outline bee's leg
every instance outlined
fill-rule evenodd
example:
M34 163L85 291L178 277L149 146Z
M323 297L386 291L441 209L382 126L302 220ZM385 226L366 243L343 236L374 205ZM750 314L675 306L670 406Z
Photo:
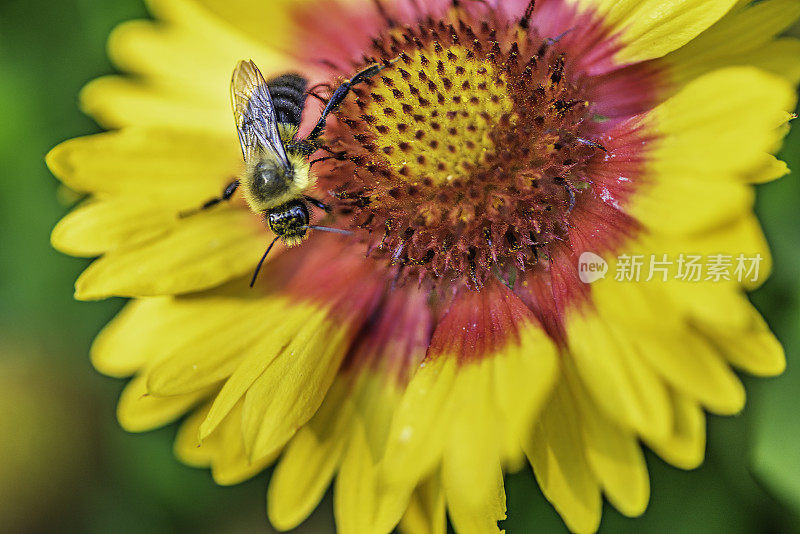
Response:
M572 186L562 177L554 177L554 182L564 188L568 196L568 209L567 213L571 213L575 207L576 201L576 195L574 190Z
M329 99L324 98L318 93L318 89L325 88L328 90L332 90L332 87L329 83L323 82L315 85L308 89L307 88L306 94L319 100L323 105L328 105Z
M322 104L327 105L328 100L327 100L315 92L309 91L306 94L322 102Z
M547 38L546 41L547 45L552 46L550 45L556 44L562 40L565 36L572 32L577 28L573 27L563 32L555 37Z
M579 137L573 137L574 141L587 146L598 149L608 154L608 150L601 144L591 140ZM561 130L546 130L545 133L556 134L560 136L567 132Z
M595 148L599 149L604 152L608 154L608 150L602 145L596 142L582 138L576 138L576 141L582 144Z
M342 83L334 92L323 111L316 125L305 141L312 143L321 136L325 128L328 115L336 109L345 99L353 87L376 75L388 66L397 61L397 59L385 64L375 64L359 72L352 78Z
M309 162L310 167L312 167L317 164L322 162L327 161L334 159L338 159L333 156L327 156L319 158L313 160Z
M180 217L183 218L187 217L208 209L222 202L230 199L238 188L240 182L237 178L226 186L221 196L213 198L204 203L201 207L180 213Z
M344 151L336 152L324 144L318 141L309 141L306 139L302 139L287 145L287 149L295 152L299 152L307 157L309 157L320 149L331 155L309 161L311 166L321 162L333 159L344 161L348 159Z
M304 199L314 206L326 212L331 212L331 207L321 201L314 198L310 196L304 195Z

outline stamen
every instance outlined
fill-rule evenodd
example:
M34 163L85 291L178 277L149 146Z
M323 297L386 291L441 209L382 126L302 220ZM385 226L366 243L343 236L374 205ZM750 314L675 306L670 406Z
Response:
M519 25L522 29L527 30L530 28L530 24L533 14L535 7L535 0L530 0L528 5L523 16L520 20Z

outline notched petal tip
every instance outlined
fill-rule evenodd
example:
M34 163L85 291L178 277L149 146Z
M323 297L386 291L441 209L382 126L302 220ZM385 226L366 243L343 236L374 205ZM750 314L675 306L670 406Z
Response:
M129 432L139 433L149 431L172 422L194 407L213 392L210 388L187 395L168 397L159 397L148 394L144 378L140 376L135 378L127 385L120 398L117 408L117 418L122 428Z
M70 159L71 149L80 138L76 138L61 142L50 150L45 157L45 162L48 168L54 176L63 182L68 183L69 178L74 174L74 166Z

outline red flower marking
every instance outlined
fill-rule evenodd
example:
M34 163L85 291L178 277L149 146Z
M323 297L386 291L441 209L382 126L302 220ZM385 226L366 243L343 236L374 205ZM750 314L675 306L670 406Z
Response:
M434 358L444 355L457 357L462 364L500 351L511 343L520 343L520 329L537 322L532 313L514 293L498 282L491 282L481 291L462 290L453 302L447 312L437 326L429 347L427 358Z

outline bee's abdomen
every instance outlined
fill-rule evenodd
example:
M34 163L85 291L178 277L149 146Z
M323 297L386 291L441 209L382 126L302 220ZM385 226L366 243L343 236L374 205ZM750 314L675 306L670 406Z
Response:
M296 126L300 125L302 118L302 114L306 99L307 81L302 76L295 74L285 74L268 81L268 88L274 104L277 118L280 123L289 124Z

